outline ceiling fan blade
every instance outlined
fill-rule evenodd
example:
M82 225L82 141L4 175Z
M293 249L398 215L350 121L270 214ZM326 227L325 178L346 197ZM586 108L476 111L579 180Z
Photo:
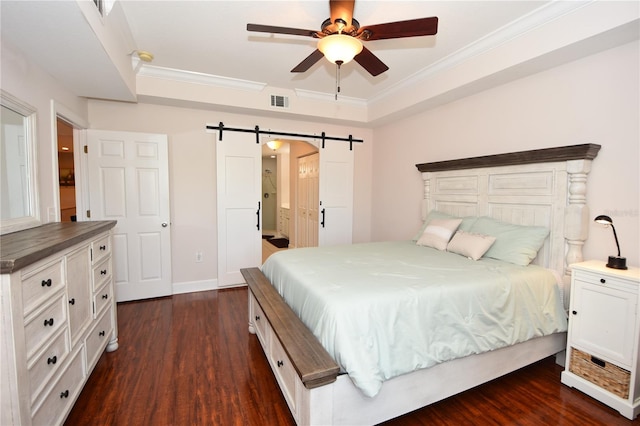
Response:
M322 59L324 55L320 50L317 49L290 71L298 73L307 71L308 69L321 59Z
M362 27L358 32L358 37L364 40L374 40L389 39L421 36L436 35L438 28L438 17L424 18L380 24Z
M344 27L350 27L352 23L354 6L355 0L346 1L338 0L330 0L330 18L332 23L335 23L337 19L340 19L346 23Z
M388 66L381 61L377 56L373 54L370 50L363 46L363 50L353 58L358 63L373 76L376 76L388 70Z
M317 31L313 30L299 29L293 28L272 26L268 25L252 24L247 24L247 31L258 32L273 33L295 35L305 36L318 38Z

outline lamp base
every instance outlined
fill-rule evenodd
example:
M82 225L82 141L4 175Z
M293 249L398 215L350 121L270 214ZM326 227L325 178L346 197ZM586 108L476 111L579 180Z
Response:
M622 257L613 256L609 256L608 258L608 262L605 267L624 270L628 269L626 265L626 258Z

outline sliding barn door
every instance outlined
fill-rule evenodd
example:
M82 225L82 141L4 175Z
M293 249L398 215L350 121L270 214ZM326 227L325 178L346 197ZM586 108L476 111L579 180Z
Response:
M245 282L240 272L240 268L256 267L261 265L261 258L261 144L256 143L255 135L228 131L223 134L223 141L218 140L217 133L215 139L217 160L218 268L218 287L234 286Z
M320 246L347 244L352 244L354 156L354 151L349 149L349 144L344 142L326 142L324 148L320 148L319 185L319 228L318 242Z

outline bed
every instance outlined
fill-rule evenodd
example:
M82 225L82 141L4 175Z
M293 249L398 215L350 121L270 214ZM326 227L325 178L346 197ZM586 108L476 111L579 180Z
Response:
M506 266L504 261L483 257L473 260L429 246L418 246L415 241L372 243L367 245L294 250L280 253L260 268L242 270L249 287L249 331L256 333L297 424L376 424L440 400L564 350L566 342L566 321L564 310L568 305L569 265L582 260L582 246L587 237L588 209L586 205L587 175L600 147L593 144L580 145L416 165L424 181L423 218L426 224L443 223L452 218L471 218L469 223L458 223L471 233L477 220L525 229L546 229L538 249L530 256L531 266ZM455 326L440 326L453 341L461 342L462 352L452 353L450 345L430 341L439 328L422 337L412 336L403 343L392 330L384 336L385 318L404 323L396 314L410 310L408 306L422 299L432 306L418 308L415 312L436 312L439 317L451 316L451 312L438 312L435 308L451 297L445 294L436 304L433 294L421 297L424 279L420 267L412 266L413 270L402 269L413 256L417 258L429 251L436 256L431 262L440 269L439 278L429 285L438 294L452 292L457 288L470 296L465 305L486 299L487 303L499 300L498 307L479 304L476 311L462 319L480 316L479 327L487 327L472 338L474 345L467 344L464 338L455 334ZM355 294L365 294L376 303L376 296L368 289L387 286L390 276L394 285L404 285L413 296L393 305L392 312L383 315L374 309L367 311L334 290L347 281L353 283ZM365 328L377 323L373 338L368 335L360 339L363 346L349 349L344 345L365 332L343 324L364 322L346 319L337 307L346 304L366 317L377 314L377 321L365 321ZM408 356L410 367L400 367L389 361L411 352L411 347L439 346L435 354L425 352L422 357ZM542 313L529 312L524 322L504 314L527 305L543 306ZM368 364L366 347L375 347L379 358ZM524 298L516 299L508 288L526 289ZM384 253L399 252L397 259L386 262ZM300 296L298 288L311 288L311 295ZM328 298L334 300L328 305L315 305L316 301ZM315 257L316 269L304 263L311 256ZM293 282L310 277L316 280L291 286ZM527 274L534 270L546 278L532 278ZM505 316L503 325L491 321L498 316ZM321 334L319 329L331 329L330 338ZM525 277L514 286L512 281L526 272ZM465 281L469 275L475 277L474 286ZM465 265L471 266L471 272L459 273ZM364 373L376 370L373 381ZM349 351L355 352L351 361L345 360ZM536 282L549 281L541 290ZM352 266L363 263L362 273ZM337 312L335 317L327 317L326 311ZM433 318L420 317L422 322L431 322ZM390 352L379 351L379 347L390 348ZM482 288L475 295L471 288ZM536 292L541 300L533 301Z

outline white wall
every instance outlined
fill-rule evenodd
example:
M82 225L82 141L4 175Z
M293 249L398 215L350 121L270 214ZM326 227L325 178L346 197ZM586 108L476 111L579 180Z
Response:
M375 191L372 206L372 240L405 239L413 235L420 225L420 202L423 192L423 182L414 164L420 163L549 147L591 143L603 145L594 162L588 183L587 203L593 216L604 214L612 216L620 241L622 255L627 257L630 265L640 265L640 132L639 42L635 41L492 89L376 129L373 156L373 180ZM590 223L590 236L584 247L585 258L606 259L608 255L617 254L611 230Z
M7 92L32 106L36 109L36 132L40 217L43 223L55 221L55 216L59 214L57 174L57 147L56 124L54 108L58 111L62 110L71 115L79 121L87 121L87 100L76 96L36 65L26 59L20 52L3 39L1 47L2 56L1 65L1 77L0 86ZM49 210L53 213L54 217L50 217Z
M95 129L163 133L169 135L170 194L171 200L172 280L174 284L213 280L217 278L216 172L215 144L217 135L205 132L205 125L222 122L228 127L254 128L257 124L261 129L310 134L319 134L323 131L330 136L352 136L366 140L363 144L355 143L355 188L353 241L366 241L370 240L371 172L371 162L373 143L372 131L368 129L241 115L178 107L91 100L89 104L90 127ZM203 263L195 263L195 251L203 252Z

